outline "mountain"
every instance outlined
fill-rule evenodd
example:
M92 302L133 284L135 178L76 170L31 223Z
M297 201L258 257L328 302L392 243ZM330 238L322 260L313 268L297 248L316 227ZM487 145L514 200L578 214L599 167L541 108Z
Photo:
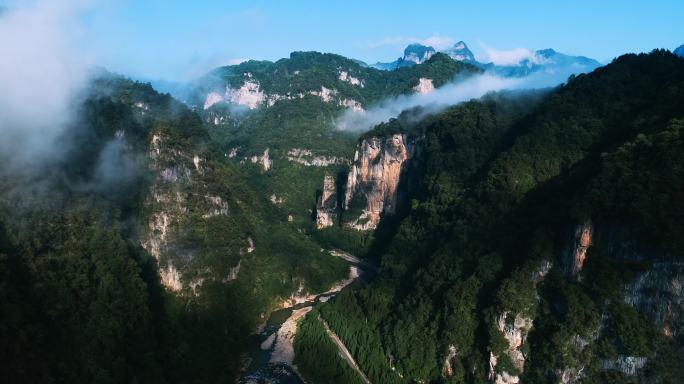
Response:
M407 46L404 50L403 56L392 62L384 63L379 62L371 66L382 70L394 70L398 68L408 67L425 62L436 53L435 48L416 43L414 43Z
M346 374L344 369L321 371L321 363L337 360L337 351L312 357L308 351L321 323L340 338L371 382L395 383L412 382L580 383L678 382L684 375L684 321L683 291L679 288L684 279L684 246L681 223L684 174L681 170L684 126L684 64L668 51L655 51L649 54L626 55L591 73L570 79L565 86L541 92L502 92L455 106L438 115L416 122L412 110L362 136L344 190L379 209L370 213L379 217L368 257L379 257L383 270L370 284L342 294L309 314L306 331L298 334L297 364L304 375L333 377Z
M571 56L560 53L552 49L543 49L535 52L533 57L524 59L515 65L509 65L503 66L499 65L487 64L484 67L496 74L506 77L522 77L537 73L545 73L549 74L560 73L566 77L572 74L587 73L601 66L599 62L593 59L582 56Z
M450 57L455 60L460 61L471 63L476 63L477 61L474 56L472 52L463 41L458 41L454 46L444 50L442 52L446 54Z
M673 51L674 54L680 56L680 57L684 57L684 45L680 46Z
M155 84L183 95L184 103L145 84L104 72L92 78L56 143L61 154L19 168L9 154L0 152L0 363L6 382L126 382L193 383L218 382L403 383L410 382L575 383L677 383L684 377L684 235L684 172L684 64L669 51L624 55L602 68L593 60L542 49L516 65L501 67L477 62L464 42L442 52L415 44L405 51L399 68L383 71L335 54L296 52L278 61L253 61L217 68L191 84ZM434 100L456 78L475 81L488 71L502 71L503 76L558 75L560 86L539 90L501 91L451 106L405 107L404 100ZM394 117L366 132L345 130L344 117L367 117L392 102ZM565 73L589 72L568 78Z
M598 61L582 56L572 56L563 54L550 49L537 50L531 57L522 59L519 63L508 65L498 65L491 63L482 63L476 60L472 52L463 41L459 41L455 45L439 52L446 54L455 61L468 63L500 76L507 77L523 77L535 73L541 73L557 75L560 82L572 74L576 74L589 72L602 65ZM372 67L383 70L393 70L399 68L411 66L422 63L425 57L431 57L435 52L434 48L417 44L411 44L404 50L404 56L391 63L376 63Z
M412 95L439 87L451 81L458 74L465 77L482 72L473 66L455 61L442 54L436 54L422 64L391 71L384 71L363 67L353 61L338 55L309 52L295 52L288 58L273 62L249 62L217 69L196 84L191 100L215 141L219 144L228 160L248 173L258 189L297 226L311 230L313 225L311 218L314 214L316 201L311 195L322 189L325 177L346 171L354 156L354 146L359 133L338 129L337 120L341 115L364 116L366 110L383 101L402 95ZM358 244L364 234L346 233L342 237L330 236L338 242L341 237L353 239L352 243ZM331 222L322 219L318 225L327 225ZM328 236L315 230L313 236ZM338 226L330 231L342 231Z
M2 316L0 360L8 382L89 382L101 380L116 382L202 382L233 381L240 371L240 355L248 349L248 336L264 321L263 314L303 299L312 292L323 292L349 275L348 263L321 251L321 246L302 233L278 213L266 195L252 189L247 176L224 156L195 112L166 94L159 94L148 84L139 83L106 73L93 79L76 112L57 145L70 150L51 163L32 165L33 169L14 169L4 153L0 153L0 213L0 312Z

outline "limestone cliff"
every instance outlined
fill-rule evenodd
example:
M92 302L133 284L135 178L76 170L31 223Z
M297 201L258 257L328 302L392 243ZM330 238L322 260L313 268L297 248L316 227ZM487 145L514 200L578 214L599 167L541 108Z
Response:
M684 333L684 262L664 260L653 262L649 268L638 274L634 280L625 286L625 302L639 310L643 314L650 318L666 337L672 339L681 337Z
M212 169L206 165L206 156L201 153L193 153L191 149L175 143L162 131L154 131L150 138L148 153L148 167L152 177L150 182L149 191L144 203L147 220L140 243L158 262L161 281L168 290L175 292L183 291L183 277L186 266L192 261L195 250L187 245L181 246L177 244L187 232L185 228L190 224L190 214L195 214L206 221L216 217L229 215L230 207L225 198L211 193L204 187L204 183L196 183L204 178ZM205 279L201 276L194 276L188 284L194 291ZM207 275L210 271L203 270L202 275Z
M358 216L349 218L346 225L357 230L370 230L376 228L382 214L390 214L395 212L397 201L397 190L403 166L413 156L413 145L407 141L407 135L395 134L387 138L373 137L365 139L358 145L348 177L344 197L344 210L351 211L359 207L362 211Z
M582 224L576 226L572 243L568 250L565 262L566 274L572 278L579 279L579 274L583 267L587 257L587 251L592 244L594 235L594 227L591 220L587 220Z
M499 313L495 319L495 325L496 331L506 340L506 348L501 352L495 353L495 351L490 352L489 365L489 373L488 377L491 382L498 384L515 384L520 382L519 374L523 372L525 367L526 357L523 351L523 347L533 326L534 318L530 315L536 311L530 308L519 308L516 314L507 311L503 311ZM548 260L543 260L532 272L529 278L532 287L536 292L538 284L542 282L553 266L552 262ZM508 372L497 367L503 354L511 361L516 372Z
M325 175L322 191L318 197L316 207L316 227L320 229L332 226L333 224L333 219L337 205L337 197L335 179L330 175Z

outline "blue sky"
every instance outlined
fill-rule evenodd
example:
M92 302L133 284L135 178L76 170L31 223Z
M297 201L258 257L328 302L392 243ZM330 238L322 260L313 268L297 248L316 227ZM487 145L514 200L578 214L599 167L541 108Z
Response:
M464 39L479 58L505 56L509 50L552 48L565 53L586 55L605 62L622 53L647 51L657 47L672 49L684 42L684 2L680 0L626 1L529 1L525 0L511 1L428 1L317 1L119 0L75 0L88 6L79 10L78 20L82 23L78 45L99 64L115 71L138 77L180 79L196 76L213 67L249 58L274 60L288 55L293 50L313 50L336 53L370 62L391 60L399 56L407 42L418 40L444 44ZM9 0L5 2L10 8L23 1Z

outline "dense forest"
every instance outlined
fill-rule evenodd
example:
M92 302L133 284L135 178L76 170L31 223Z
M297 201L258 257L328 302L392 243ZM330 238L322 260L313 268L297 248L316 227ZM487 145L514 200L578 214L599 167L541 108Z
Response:
M564 86L544 92L502 93L462 104L417 124L401 117L365 135L374 136L402 132L416 139L423 151L421 156L409 164L402 182L405 206L394 220L386 220L378 231L369 256L381 259L383 272L364 288L346 292L319 308L320 314L342 338L372 382L482 382L516 376L525 384L579 380L590 382L679 382L684 375L683 348L676 297L668 296L669 279L681 269L684 175L683 171L684 61L667 51L655 51L649 54L626 55L591 73L570 78ZM580 272L573 271L572 246L576 228L591 228L593 237ZM636 282L663 272L664 287L639 288ZM522 331L522 344L512 348L505 336ZM522 355L524 365L514 359Z

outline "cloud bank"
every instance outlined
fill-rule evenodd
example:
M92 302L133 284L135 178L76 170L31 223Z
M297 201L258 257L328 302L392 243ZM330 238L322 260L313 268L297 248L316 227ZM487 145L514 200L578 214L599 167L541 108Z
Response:
M485 63L493 63L497 65L516 65L526 59L533 61L536 60L536 55L535 51L527 48L515 48L507 50L502 50L494 48L482 42L478 42L483 52L478 55L478 60Z
M548 88L563 83L571 73L539 72L526 77L514 77L506 78L487 73L464 78L459 78L426 94L419 93L387 99L364 111L357 111L347 110L335 121L336 129L351 132L362 132L370 130L375 126L398 116L403 111L418 107L422 108L420 114L414 117L417 121L431 114L438 113L447 108L465 101L479 98L491 92L506 90L514 90Z
M487 93L500 90L519 87L523 79L505 78L498 77L488 74L482 74L455 81L436 89L429 93L424 94L402 95L398 97L385 100L365 111L357 112L348 110L336 120L336 126L338 130L354 132L366 131L379 124L397 116L404 110L422 106L424 114L434 113L461 102L481 97Z
M0 82L0 146L0 155L17 165L42 159L46 160L55 155L54 140L60 135L72 116L73 102L87 82L89 66L75 48L79 31L78 15L87 8L88 3L84 1L62 1L40 0L5 10L0 16Z

